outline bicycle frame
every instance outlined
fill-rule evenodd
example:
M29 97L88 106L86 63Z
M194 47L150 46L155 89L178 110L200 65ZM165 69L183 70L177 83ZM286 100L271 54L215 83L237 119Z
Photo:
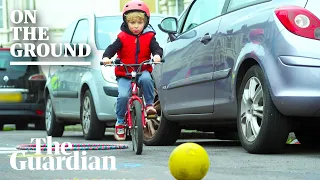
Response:
M131 95L129 99L127 104L126 119L129 130L130 129L132 128L132 124L131 109L132 105L134 100L138 100L141 105L142 109L141 108L142 114L142 124L144 129L146 127L145 112L144 114L145 108L144 103L140 97L138 95L139 90L138 85L136 81L136 72L134 71L131 72L132 77L131 88Z
M140 64L136 64L128 65L120 64L120 59L118 59L113 63L118 64L115 66L124 66L126 70L127 74L128 74L127 68L125 67L130 66L141 66L136 70L134 67L131 73L131 94L128 100L127 107L126 106L127 112L126 110L125 120L127 124L129 129L133 128L132 127L132 118L130 112L131 112L131 108L133 104L133 101L136 100L141 104L142 110L141 108L142 114L142 124L144 129L146 126L146 125L145 106L143 101L142 98L140 98L138 94L139 90L137 82L137 71L138 71L139 74L143 64L158 64L154 62L150 62L150 60L147 60L143 62ZM100 62L100 66L101 65L104 63ZM164 62L164 60L161 60L161 62ZM140 95L143 96L143 94Z

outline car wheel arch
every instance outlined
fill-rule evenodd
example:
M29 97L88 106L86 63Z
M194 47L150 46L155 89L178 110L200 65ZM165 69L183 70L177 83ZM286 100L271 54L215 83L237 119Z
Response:
M265 74L266 82L268 85L269 88L270 83L266 74L263 66L259 61L254 58L250 57L245 59L244 59L239 65L236 72L236 76L234 82L235 84L234 89L236 90L235 93L236 96L239 91L241 83L246 73L252 66L256 65L260 66L264 74ZM272 95L272 90L271 93Z
M90 89L89 85L87 83L83 83L85 84L82 84L80 92L80 105L83 100L84 95L87 90Z
M163 96L163 91L166 91L162 89L161 90L161 85L162 73L156 74L154 74L154 71L151 75L154 83L154 87L157 91L157 95L159 100L160 100L160 106L162 107L163 113L167 118L168 116L169 115L165 112L164 108L165 109L164 97Z
M100 112L100 108L99 104L100 102L98 97L93 94L99 93L98 92L97 87L93 85L88 82L83 82L80 90L80 98L79 96L80 103L80 107L82 102L86 91L89 89L91 91L93 100L93 103L95 107L96 111L96 113ZM81 106L80 108L82 108Z
M44 100L46 104L47 98L48 97L50 93L48 87L45 87L44 92Z
M256 59L250 58L246 58L248 59L243 60L239 66L238 68L234 82L235 82L235 87L234 87L236 91L235 93L237 94L240 88L241 83L246 73L251 67L255 65L259 65L260 66L258 62L258 61L254 60Z
M258 65L261 69L264 74L265 81L269 90L272 101L274 101L275 97L274 93L271 87L271 83L266 72L265 68L260 61L257 60L251 57L250 58L244 59L239 65L236 69L237 69L235 75L236 73L236 76L234 82L235 83L234 87L233 87L235 91L233 92L236 98L239 92L242 81L244 77L244 76L249 69L250 68L255 65ZM275 106L278 108L276 104Z

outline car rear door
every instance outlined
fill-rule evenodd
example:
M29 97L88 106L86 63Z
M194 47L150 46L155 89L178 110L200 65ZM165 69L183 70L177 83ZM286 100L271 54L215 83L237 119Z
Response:
M214 95L214 86L213 75L214 69L213 65L214 57L214 44L216 40L216 36L221 18L219 17L225 5L225 0L212 1L200 0L196 0L190 6L190 10L185 12L186 13L186 17L182 24L180 33L176 39L172 42L168 43L166 47L169 51L165 56L166 61L163 65L164 72L163 75L167 80L164 94L166 111L171 115L184 114L213 113Z
M269 20L271 13L271 9L274 9L274 6L270 0L244 0L240 1L236 0L230 0L226 13L223 17L219 29L219 38L221 51L215 53L218 57L215 62L215 75L218 77L215 86L215 106L218 106L230 103L231 101L235 102L234 87L235 80L232 75L232 71L237 61L252 55L256 57L263 57L265 53L264 44L270 42L269 38L272 31L272 25ZM228 107L223 107L226 109L235 111L237 109ZM249 53L247 49L250 49Z

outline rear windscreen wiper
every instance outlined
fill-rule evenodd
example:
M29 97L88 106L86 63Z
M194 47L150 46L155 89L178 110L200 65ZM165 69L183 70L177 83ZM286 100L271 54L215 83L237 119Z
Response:
M0 66L0 71L6 71L8 69L6 68L1 68Z

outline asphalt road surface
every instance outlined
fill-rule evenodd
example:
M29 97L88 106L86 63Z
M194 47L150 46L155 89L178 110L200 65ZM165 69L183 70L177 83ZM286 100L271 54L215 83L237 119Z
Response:
M137 156L132 150L131 141L120 142L129 145L129 149L115 150L86 151L88 156L96 156L101 158L107 156L112 156L116 157L116 170L111 171L111 161L108 162L109 170L89 170L85 171L79 170L78 171L66 170L47 171L43 170L14 170L10 165L10 158L13 153L18 151L14 148L20 144L26 144L30 143L31 138L46 138L45 131L5 131L0 133L0 179L30 179L34 180L43 179L101 179L152 180L167 180L174 179L171 175L168 166L168 159L172 150L178 145L184 142L195 142L203 146L209 154L211 163L209 171L204 179L207 180L228 180L232 179L236 180L261 179L275 179L279 180L286 179L290 180L301 179L308 179L312 180L320 179L320 150L304 149L299 145L289 145L282 154L272 155L252 155L245 152L238 142L232 141L222 141L211 139L197 139L179 140L174 146L158 147L144 147L143 155ZM80 132L66 132L62 138L53 138L53 140L61 143L65 142L78 143L93 143L120 144L118 142L113 141L113 136L109 134L106 135L103 141L85 141ZM16 160L17 166L21 167L19 163L28 159L19 155ZM26 154L31 158L34 152Z

